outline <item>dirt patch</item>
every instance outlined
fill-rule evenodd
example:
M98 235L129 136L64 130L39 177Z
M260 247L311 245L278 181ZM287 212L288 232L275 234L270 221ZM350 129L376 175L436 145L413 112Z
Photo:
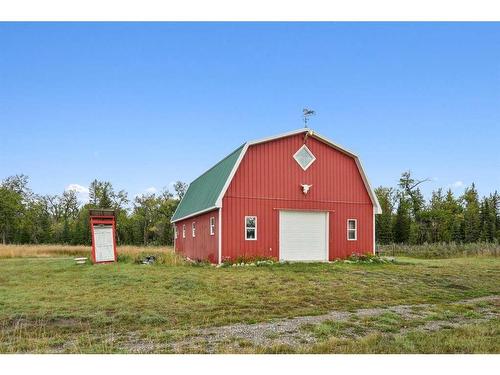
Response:
M81 320L70 318L57 318L48 321L48 324L53 325L60 327L74 327L83 323Z
M125 344L121 345L121 349L125 349L125 352L134 354L143 353L149 353L161 351L159 350L163 348L163 346L153 342L144 340L138 336L135 332L130 332L125 339ZM114 337L108 337L109 342L113 345L116 338Z
M62 317L60 318L52 318L47 320L41 319L34 319L20 318L5 320L2 325L4 329L23 329L37 327L43 327L48 325L63 328L69 327L70 328L83 324L84 323L81 319L67 318Z
M464 285L451 283L446 285L447 288L451 288L461 290L470 290L471 288L467 286Z

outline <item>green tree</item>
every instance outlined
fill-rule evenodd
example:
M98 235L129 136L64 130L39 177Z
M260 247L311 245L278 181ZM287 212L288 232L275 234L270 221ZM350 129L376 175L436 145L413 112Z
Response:
M22 197L22 199L26 201L33 196L33 192L28 188L29 181L29 177L23 174L19 174L21 175L16 175L10 176L6 178L2 181L1 186L18 194Z
M428 179L416 180L411 176L411 171L404 171L401 176L398 185L400 188L400 193L403 197L409 201L409 205L411 216L412 214L413 219L418 220L420 211L424 208L425 204L425 200L418 186L424 182L429 181Z
M23 210L22 198L21 194L7 187L0 186L0 230L2 237L2 244L7 244L9 238L18 226L20 221L20 217Z
M395 200L395 193L393 189L384 187L379 187L375 189L375 193L378 199L382 210L382 214L376 215L376 239L377 243L384 244L388 244L394 242L393 227L393 219Z
M168 190L164 190L159 197L159 212L158 210L159 218L159 224L158 229L159 243L163 245L172 245L174 238L173 226L170 220L174 213L180 200L174 199L173 195Z
M496 203L494 195L490 195L489 197L483 197L480 207L480 225L481 229L480 236L481 241L489 242L493 242L496 236Z
M7 177L0 184L0 228L2 239L2 243L6 244L10 240L11 241L22 242L22 220L26 207L30 200L34 199L34 195L28 186L29 178L25 175L21 174Z
M432 192L430 203L428 208L428 212L426 223L426 242L431 242L450 241L447 237L446 228L446 213L444 207L444 202L445 198L443 195L442 188Z
M450 189L449 189L444 196L442 189L438 189L432 193L432 196L428 208L424 212L420 220L426 224L425 233L426 235L425 242L449 242L454 241L456 236L455 231L460 229L461 213L461 207ZM460 235L457 239L460 241Z
M499 243L500 241L500 196L497 191L495 191L492 196L492 207L494 212L493 214L495 218L495 238Z
M464 206L464 241L469 243L473 242L477 242L480 238L481 227L481 223L479 203L478 194L474 182L470 188L466 188L465 192L461 198L463 202Z
M181 200L185 194L188 188L188 184L185 183L180 181L178 181L174 183L174 190L176 193L176 194L180 201Z
M50 228L51 222L50 217L45 200L41 197L36 196L27 203L21 219L21 227L20 232L21 238L20 242L25 243L34 243L34 244L50 242Z
M410 206L409 201L405 199L403 195L400 194L399 199L395 220L394 227L394 241L397 243L408 243L410 236L411 217L410 216Z
M90 225L89 218L89 209L93 207L88 203L79 209L77 217L75 218L73 230L72 244L77 244L90 245L91 241Z
M89 202L93 207L98 208L112 208L112 195L115 194L111 183L106 181L99 181L95 178L91 183L89 187Z
M127 194L124 190L117 191L116 193L111 182L105 181L100 181L96 179L91 182L89 189L89 202L93 207L98 208L102 208L123 209L129 202Z
M419 185L429 180L428 179L416 180L411 176L411 171L404 171L401 176L398 185L399 186L400 204L398 208L401 207L399 214L396 219L397 220L398 236L404 236L400 239L407 238L404 242L408 242L416 244L421 243L426 239L426 227L428 226L429 216L425 211L425 200L420 190Z
M150 239L153 240L157 230L157 223L159 206L159 202L155 194L144 194L136 197L134 203L133 214L133 218L136 225L136 230L142 234L142 245L149 245Z

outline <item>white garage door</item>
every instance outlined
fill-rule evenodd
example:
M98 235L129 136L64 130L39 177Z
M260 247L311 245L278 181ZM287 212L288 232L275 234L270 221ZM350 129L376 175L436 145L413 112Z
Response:
M113 230L111 225L106 225L102 226L94 226L95 252L96 262L114 261L114 251L113 234Z
M280 260L293 261L324 261L328 260L328 213L324 212L280 211Z

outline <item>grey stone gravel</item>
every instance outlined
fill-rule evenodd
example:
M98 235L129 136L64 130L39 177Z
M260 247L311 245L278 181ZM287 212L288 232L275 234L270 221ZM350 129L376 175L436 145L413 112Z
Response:
M360 309L354 312L338 311L332 311L324 315L310 316L304 316L253 324L237 324L219 327L212 327L198 330L184 339L173 344L171 349L175 352L186 352L198 348L208 352L216 352L219 344L240 346L245 343L256 346L284 345L293 346L309 343L313 343L317 340L310 331L303 329L303 325L315 325L330 321L345 322L352 317L363 318L374 317L391 311L405 319L419 318L429 314L414 311L415 307L424 310L432 307L432 304L420 304L418 305L401 305L384 308L378 308ZM429 331L438 330L447 326L455 327L461 325L462 321L430 321L416 329ZM487 296L450 303L453 304L468 304L483 301L491 301L500 302L500 296ZM481 320L487 320L499 315L491 312ZM409 330L403 329L400 334Z

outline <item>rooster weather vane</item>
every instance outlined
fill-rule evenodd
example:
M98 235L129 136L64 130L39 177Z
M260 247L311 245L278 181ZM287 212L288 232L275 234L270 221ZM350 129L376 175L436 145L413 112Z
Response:
M316 114L317 113L313 110L306 108L304 108L303 111L303 115L304 127L307 128L308 128L308 124L309 118L310 117Z

